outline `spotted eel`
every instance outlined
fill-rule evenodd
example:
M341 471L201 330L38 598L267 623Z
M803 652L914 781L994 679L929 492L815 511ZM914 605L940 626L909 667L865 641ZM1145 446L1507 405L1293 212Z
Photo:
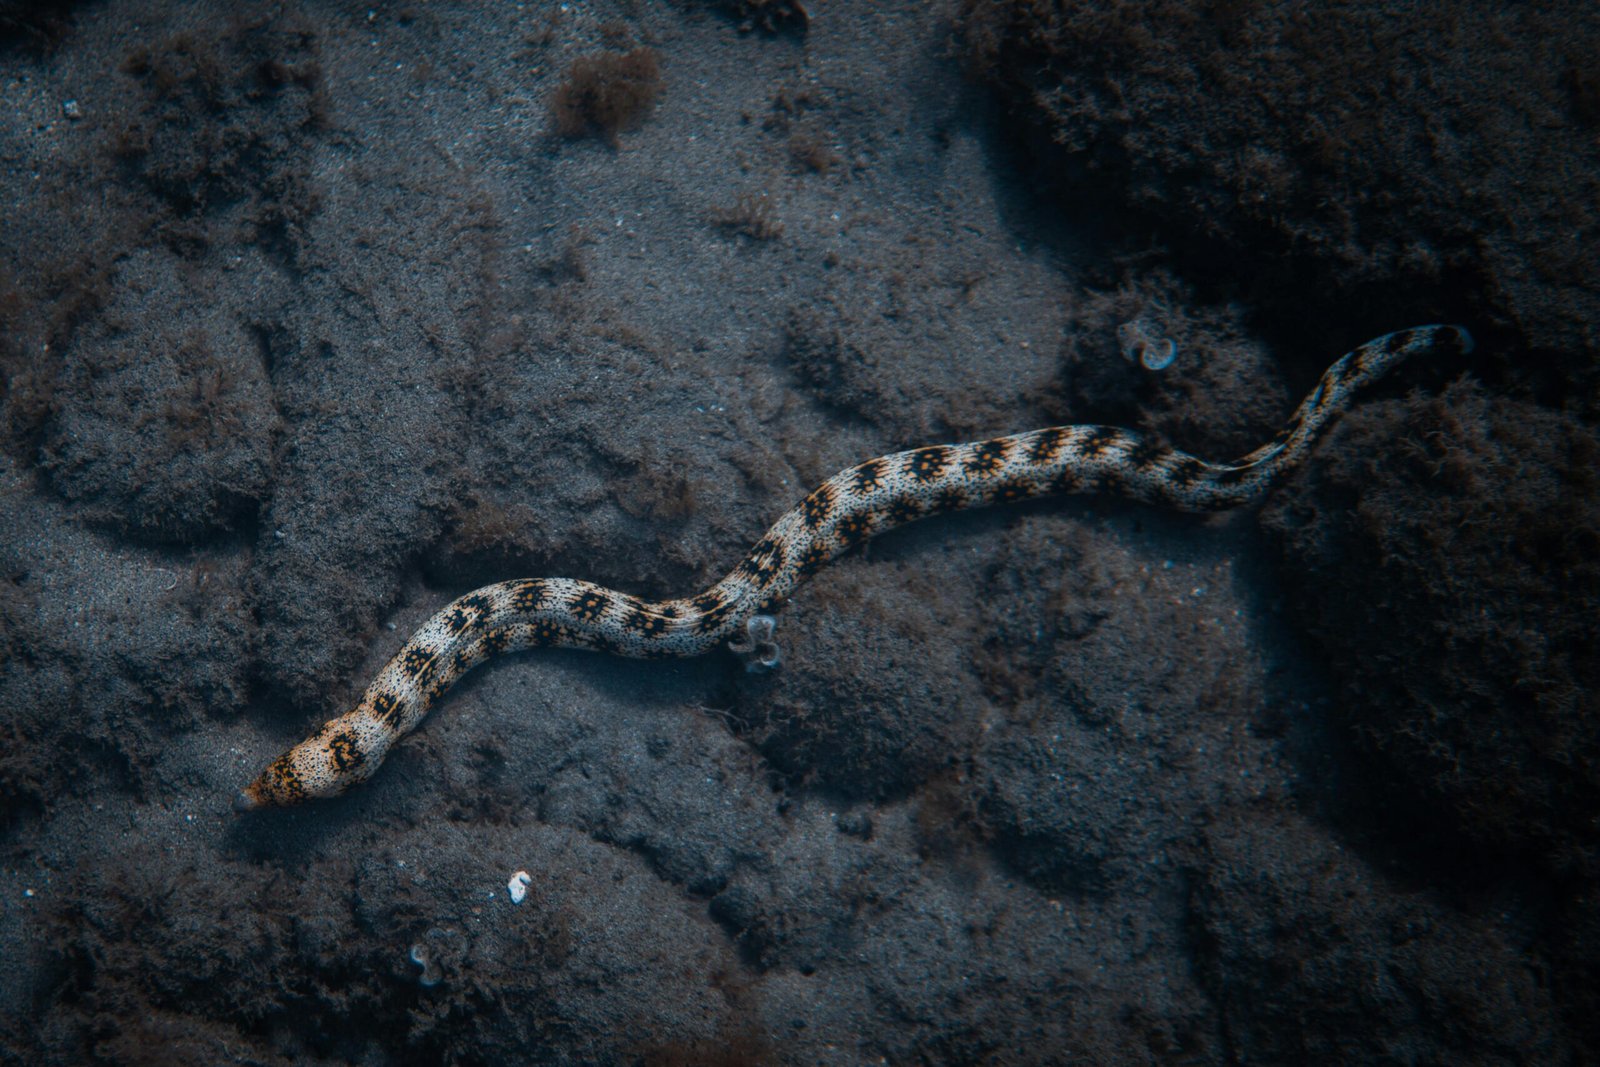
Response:
M1325 427L1348 406L1354 393L1411 355L1424 351L1470 352L1473 338L1460 326L1432 325L1387 334L1349 352L1332 365L1274 440L1232 463L1214 463L1148 440L1129 430L1095 425L1059 426L969 443L927 446L867 460L831 477L775 523L731 573L700 595L653 602L577 579L537 578L503 581L463 595L429 619L379 673L356 706L271 762L234 800L241 811L338 795L373 776L392 746L415 727L463 674L497 654L543 647L578 647L632 657L682 657L704 654L735 635L759 646L770 638L771 612L822 566L872 536L930 515L1016 500L1078 492L1110 493L1182 510L1203 511L1236 507L1260 499L1274 481L1301 462Z

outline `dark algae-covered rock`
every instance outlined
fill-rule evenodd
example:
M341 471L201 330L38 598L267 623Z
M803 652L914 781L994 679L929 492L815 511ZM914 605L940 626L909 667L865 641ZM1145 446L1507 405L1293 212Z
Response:
M1403 787L1442 803L1470 833L1510 851L1530 853L1554 869L1593 879L1600 865L1600 644L1595 640L1594 609L1600 602L1600 436L1569 415L1490 394L1480 386L1461 381L1438 395L1373 405L1347 419L1327 460L1293 480L1264 513L1264 523L1284 559L1297 610L1340 682L1340 707Z

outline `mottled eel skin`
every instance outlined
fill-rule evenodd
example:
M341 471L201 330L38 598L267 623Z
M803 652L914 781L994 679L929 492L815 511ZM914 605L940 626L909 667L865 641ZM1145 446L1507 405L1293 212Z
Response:
M1349 405L1354 393L1412 355L1427 351L1463 354L1472 349L1471 335L1460 326L1432 325L1392 333L1362 345L1334 363L1273 441L1231 463L1214 463L1150 442L1126 429L1088 425L1052 427L973 443L929 446L868 460L834 475L778 520L737 567L709 590L690 598L653 602L578 580L558 578L517 579L483 587L456 600L427 621L375 678L356 707L276 759L234 799L239 811L334 796L372 777L395 742L412 730L463 674L496 654L542 647L579 647L633 657L678 657L704 654L734 635L757 637L765 616L826 563L876 534L934 514L1029 498L1080 492L1112 493L1185 511L1221 510L1258 501L1273 482L1300 463L1326 426Z

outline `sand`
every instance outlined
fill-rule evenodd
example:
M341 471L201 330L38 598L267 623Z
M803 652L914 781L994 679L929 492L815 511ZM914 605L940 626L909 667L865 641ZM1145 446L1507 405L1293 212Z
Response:
M688 595L720 578L779 514L835 470L888 451L1072 421L1133 424L1220 459L1264 443L1326 364L1376 332L1467 313L1488 341L1482 363L1409 369L1387 392L1394 434L1404 436L1396 397L1472 372L1504 387L1507 347L1538 334L1546 368L1592 364L1585 291L1530 328L1545 302L1375 258L1357 282L1224 217L1226 264L1208 273L1170 196L1155 211L1119 170L1066 174L1024 103L974 72L956 5L910 3L287 5L237 14L138 2L4 10L0 139L7 436L0 467L0 1060L22 1063L885 1063L1570 1062L1595 1049L1581 945L1600 942L1585 872L1465 831L1426 788L1369 803L1391 770L1350 727L1351 673L1307 625L1294 564L1252 511L1198 518L1097 496L942 516L886 536L817 575L780 614L781 670L753 675L729 652L681 662L632 662L574 651L512 656L475 671L361 789L335 801L237 817L228 802L267 760L349 705L417 624L471 587L516 576L571 575L649 596ZM1118 348L1128 323L1175 342L1172 366L1148 370ZM1363 465L1373 432L1332 438L1310 463ZM1342 295L1378 285L1385 301L1337 315Z

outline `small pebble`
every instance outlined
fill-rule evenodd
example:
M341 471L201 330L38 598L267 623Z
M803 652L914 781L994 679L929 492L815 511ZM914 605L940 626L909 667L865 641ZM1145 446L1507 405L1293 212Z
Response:
M508 892L511 902L518 905L524 901L528 887L532 878L526 870L519 870L512 876L507 885Z

